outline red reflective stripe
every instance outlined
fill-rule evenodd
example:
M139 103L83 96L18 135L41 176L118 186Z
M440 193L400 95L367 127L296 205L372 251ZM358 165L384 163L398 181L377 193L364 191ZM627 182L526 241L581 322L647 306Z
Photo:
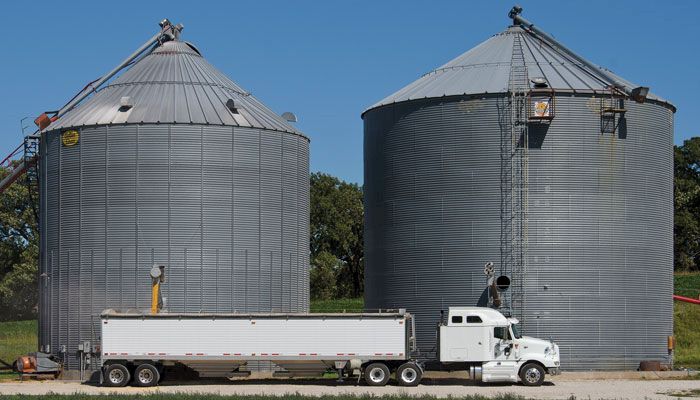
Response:
M105 356L110 355L108 353L104 353Z
M374 353L374 355L378 355L378 356L383 354L381 353Z
M229 356L232 354L230 353L223 353L224 356Z
M202 356L205 354L203 353L196 353L197 356Z
M304 356L307 354L305 353L299 353L300 356Z
M315 353L310 353L311 356L316 356L319 354Z
M263 356L267 356L269 354L267 353L262 353L259 355Z
M153 352L149 352L148 355L155 355L157 354Z
M130 353L123 353L125 352L121 353L121 355L127 355Z
M279 353L273 353L270 355L275 356L279 356Z
M347 355L352 356L357 355L354 353L347 353Z
M189 355L190 356L194 354L192 353L185 353L185 355Z
M386 353L386 355L393 355L393 353Z
M166 353L159 353L159 355L166 355Z
M341 356L345 354L343 353L337 353L337 356Z
M235 356L241 356L241 353L234 353Z

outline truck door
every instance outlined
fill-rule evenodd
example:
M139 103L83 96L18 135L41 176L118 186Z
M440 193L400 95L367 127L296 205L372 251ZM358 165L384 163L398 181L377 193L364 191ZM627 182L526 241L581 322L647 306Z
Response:
M506 361L515 360L515 352L513 340L510 334L509 326L498 326L494 327L493 336L493 359L497 361Z
M510 334L509 325L493 327L492 346L492 360L484 364L483 369L483 381L487 382L500 381L517 381L517 363L514 346L514 341Z

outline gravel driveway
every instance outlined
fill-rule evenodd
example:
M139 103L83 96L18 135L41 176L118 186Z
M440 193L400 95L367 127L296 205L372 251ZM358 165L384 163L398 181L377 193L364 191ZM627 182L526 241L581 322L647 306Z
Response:
M191 393L236 394L244 395L261 394L281 396L291 393L297 393L305 395L346 394L370 394L374 395L395 394L417 395L426 394L442 397L479 394L487 396L491 396L501 393L512 393L522 395L528 398L547 399L569 399L572 395L579 399L672 399L678 396L668 394L692 390L700 390L700 380L634 380L630 379L610 380L582 380L557 377L540 387L526 387L519 385L476 385L463 379L428 379L420 386L413 388L403 388L392 386L378 388L361 385L357 386L350 382L338 384L331 380L302 381L278 380L241 380L229 382L218 380L201 381L195 384L177 385L173 383L166 383L156 388L139 388L129 387L117 389L80 384L76 382L50 381L39 382L35 381L0 383L0 394L45 394L51 392L63 394L72 394L77 392L93 394L104 394L117 392L127 394L155 392L166 393L186 392Z

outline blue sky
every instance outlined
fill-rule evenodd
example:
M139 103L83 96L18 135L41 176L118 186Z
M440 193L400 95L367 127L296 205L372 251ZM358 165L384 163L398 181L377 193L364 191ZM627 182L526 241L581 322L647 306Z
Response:
M294 111L299 118L297 126L312 138L311 171L324 171L353 182L362 182L362 123L360 115L365 108L507 27L507 13L514 1L263 1L121 1L115 2L83 1L41 2L4 2L0 20L3 60L0 78L0 152L2 157L21 141L20 119L62 106L79 88L108 71L156 32L158 21L165 17L184 24L183 39L193 42L213 64L277 112ZM699 134L697 124L700 94L700 48L697 30L697 1L642 2L589 0L584 2L562 1L520 1L527 18L588 59L610 69L629 80L651 87L652 91L677 105L675 143Z

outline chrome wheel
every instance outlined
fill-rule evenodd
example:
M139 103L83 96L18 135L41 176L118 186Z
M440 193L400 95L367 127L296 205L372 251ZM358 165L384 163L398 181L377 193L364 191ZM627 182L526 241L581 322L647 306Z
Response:
M542 376L540 371L539 369L535 367L530 367L532 368L527 369L525 373L525 380L530 384L536 384L540 381Z
M373 363L367 366L364 371L365 379L366 383L370 386L382 386L386 385L389 380L390 376L390 371L388 367L383 363L377 362L378 363Z
M125 375L121 369L113 369L109 372L108 377L109 381L114 385L117 386L121 385L124 381L125 379Z
M401 375L401 379L404 383L408 384L412 384L416 380L418 375L416 371L412 368L406 368L402 370Z
M386 376L385 371L381 368L375 368L370 371L369 377L370 375L370 379L373 383L380 384L385 380Z
M140 370L137 377L141 384L145 385L149 385L153 382L154 378L154 376L153 372L149 369L143 369L141 370Z
M422 370L416 363L408 362L398 367L396 371L396 380L400 386L418 386L422 378Z

